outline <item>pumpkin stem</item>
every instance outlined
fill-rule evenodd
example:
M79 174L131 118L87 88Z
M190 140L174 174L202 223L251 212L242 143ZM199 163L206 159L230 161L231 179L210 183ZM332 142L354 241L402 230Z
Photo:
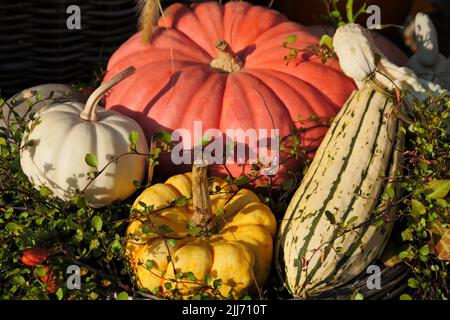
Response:
M99 87L91 94L86 103L84 110L80 113L80 117L84 120L93 122L98 121L97 106L104 94L111 88L135 72L137 70L132 66L123 71L107 82L103 84Z
M212 225L213 221L214 215L212 208L211 200L209 195L209 191L207 173L207 164L204 160L200 163L194 163L192 171L193 202L193 220L197 226L204 227L211 230L214 226Z
M218 57L212 60L210 66L219 71L226 73L230 73L238 71L242 69L243 63L236 53L233 52L227 42L222 40L216 42L216 48L218 49L219 53Z

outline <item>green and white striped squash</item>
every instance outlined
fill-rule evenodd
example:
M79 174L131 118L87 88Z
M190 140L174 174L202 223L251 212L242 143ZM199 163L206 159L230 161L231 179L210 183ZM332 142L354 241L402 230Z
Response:
M277 268L289 291L295 296L306 297L314 295L341 285L363 272L384 248L392 228L392 223L386 223L379 228L372 223L375 216L374 211L380 204L379 200L386 186L384 177L395 174L399 155L394 149L398 123L393 113L395 105L385 94L367 86L352 95L339 113L323 141L302 182L291 201L281 225L277 241ZM342 229L348 231L344 233L337 225L348 225Z

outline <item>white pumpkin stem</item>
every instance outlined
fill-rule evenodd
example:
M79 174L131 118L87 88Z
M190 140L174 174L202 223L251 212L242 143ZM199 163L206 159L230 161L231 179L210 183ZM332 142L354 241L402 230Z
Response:
M227 42L222 40L216 42L216 47L219 53L217 58L213 59L210 65L215 69L221 72L230 73L238 71L242 69L243 63L236 53L233 52Z
M207 175L207 164L204 160L202 163L194 163L192 170L193 206L193 220L196 225L210 229L213 228L214 214L212 209L212 205L211 200L209 194L209 187Z
M84 120L93 122L98 121L97 107L104 94L111 88L135 72L137 70L132 66L123 71L107 82L103 84L99 87L91 94L86 103L84 110L80 113L80 117Z

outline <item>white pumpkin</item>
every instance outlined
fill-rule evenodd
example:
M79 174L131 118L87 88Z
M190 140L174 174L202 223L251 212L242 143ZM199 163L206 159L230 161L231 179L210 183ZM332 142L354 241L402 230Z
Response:
M73 88L65 84L52 83L46 84L39 85L25 89L8 99L7 104L12 107L19 117L27 116L26 121L30 120L29 115L33 112L35 113L47 105L72 101L86 102L86 98L79 92L78 92ZM10 112L10 108L3 107L2 110L4 118L14 119L14 116ZM5 125L4 121L0 121L0 127L4 127ZM30 109L29 103L33 103Z
M142 181L146 170L147 157L135 154L129 154L122 156L115 162L110 162L114 158L129 152L129 136L132 131L139 132L139 139L136 146L137 153L148 154L148 146L143 131L135 121L112 110L97 110L97 105L104 93L117 83L133 73L136 70L132 67L127 69L110 81L99 87L90 97L85 105L79 102L68 102L46 106L37 113L39 122L23 140L23 145L32 140L32 145L24 148L21 153L21 167L30 180L37 188L46 187L62 200L68 200L82 191L91 207L101 207L109 204L117 200L124 200L133 194L137 190L132 181ZM96 169L89 166L85 160L86 154L94 154L97 160L97 167L99 171L108 166L92 182L87 173Z

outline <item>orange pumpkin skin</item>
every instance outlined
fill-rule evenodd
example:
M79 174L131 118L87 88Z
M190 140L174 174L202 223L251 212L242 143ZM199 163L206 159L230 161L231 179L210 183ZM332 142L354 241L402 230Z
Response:
M278 12L244 2L230 2L223 6L216 2L207 2L185 6L177 3L169 7L159 21L155 36L150 44L144 44L140 33L133 36L114 53L110 60L104 81L109 80L121 70L131 65L136 66L137 72L113 88L106 100L106 108L112 108L136 119L148 136L159 130L185 129L192 133L195 121L202 121L203 131L213 128L224 132L228 129L278 129L281 138L287 136L297 127L309 127L316 124L309 121L298 123L297 118L310 119L313 114L325 121L334 116L355 88L353 81L342 74L337 61L330 61L323 65L318 57L311 56L299 57L300 63L286 64L284 58L288 53L288 49L282 47L282 43L291 35L296 34L297 40L292 46L302 48L319 43L319 38L306 27L290 21ZM209 65L218 55L215 45L218 40L225 40L245 64L240 71L229 73L219 72ZM322 127L310 130L302 136L302 144L308 148L318 147L327 129ZM188 167L174 165L169 158L161 159L158 173L167 176L186 171ZM297 170L302 166L300 161L292 160L280 167L274 181L282 181L287 175L288 169ZM250 172L250 165L231 164L228 168L234 176ZM227 173L221 164L210 167L211 175L220 176ZM192 144L183 140L184 148L191 148Z

